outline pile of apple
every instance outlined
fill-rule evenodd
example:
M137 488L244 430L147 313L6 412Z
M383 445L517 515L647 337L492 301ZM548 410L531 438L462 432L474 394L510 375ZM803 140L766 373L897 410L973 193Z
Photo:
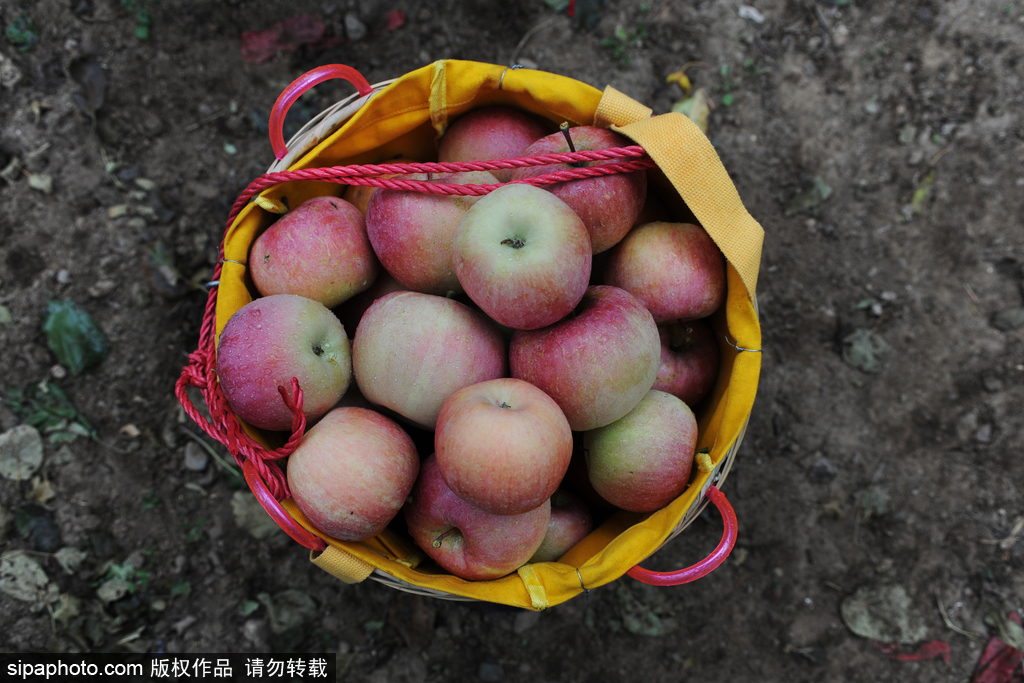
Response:
M687 488L698 431L692 408L711 389L718 370L718 346L705 319L723 303L726 264L718 248L700 226L673 221L653 193L649 198L644 170L547 185L507 184L480 198L350 186L344 196L311 198L281 217L253 242L248 262L259 297L236 312L219 337L217 372L226 399L238 417L262 429L289 431L293 417L277 389L299 379L309 428L286 465L293 501L318 530L338 539L356 541L374 537L402 513L410 537L442 568L465 579L499 578L528 562L556 560L590 531L598 507L648 513L664 506ZM454 123L439 142L439 161L474 161L626 146L630 141L608 130L583 126L556 132L523 112L501 107L477 108ZM510 182L570 167L561 165L414 177L428 182L485 184Z

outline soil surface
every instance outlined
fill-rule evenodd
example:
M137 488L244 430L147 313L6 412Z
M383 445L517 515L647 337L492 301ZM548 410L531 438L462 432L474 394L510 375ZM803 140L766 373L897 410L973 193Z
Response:
M7 587L28 580L36 595L0 593L0 649L6 651L337 652L341 681L967 681L993 628L985 619L1024 608L1024 410L1024 4L1007 0L818 1L689 2L579 1L575 19L543 2L374 1L5 0L0 8L6 39L0 41L0 343L0 432L30 421L28 394L74 410L47 423L43 464L29 481L0 480L0 542ZM739 540L730 561L696 584L655 590L627 578L541 613L415 597L372 582L347 586L309 563L307 552L280 532L260 540L238 526L233 508L249 502L247 490L204 449L172 393L196 341L224 223L234 198L273 161L266 128L271 105L288 82L321 63L348 63L376 83L443 58L519 64L618 89L662 113L684 96L667 77L682 68L713 102L708 132L750 212L767 231L758 294L763 331L763 370L750 426L724 490L739 514ZM105 359L77 375L50 350L43 327L49 301L73 301L88 313L110 344ZM912 642L948 642L950 660L896 661L850 627L843 608L873 594ZM243 58L241 35L305 13L318 13L326 35L257 64ZM708 554L722 533L718 513L709 512L644 565L657 571L686 566ZM299 101L289 126L349 94L350 85L332 81ZM30 558L46 576L26 572L16 557Z

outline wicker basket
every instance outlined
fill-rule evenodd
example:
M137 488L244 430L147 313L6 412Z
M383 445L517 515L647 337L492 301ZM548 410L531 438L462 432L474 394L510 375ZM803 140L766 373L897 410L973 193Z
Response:
M675 524L655 534L644 527L652 516L626 515L603 530L606 547L617 546L609 556L616 566L601 566L596 579L588 580L594 561L593 547L585 554L534 570L531 564L518 572L523 584L511 586L515 578L473 583L416 570L423 557L403 539L377 537L368 545L337 542L316 531L291 502L277 463L291 453L302 437L301 390L296 384L281 394L297 416L289 439L282 443L280 435L266 434L240 422L227 405L215 375L216 333L223 322L251 296L245 271L245 258L225 251L229 239L242 239L246 248L256 233L271 223L277 204L272 193L286 183L297 183L313 194L323 193L324 183L383 185L380 175L408 170L413 167L388 165L320 165L317 155L349 156L336 150L340 143L332 139L372 100L418 76L430 85L432 120L439 69L450 80L467 69L482 76L477 91L489 102L515 78L523 80L515 69L459 62L439 62L411 75L371 85L349 66L329 65L310 72L292 83L277 100L271 118L271 138L277 161L238 198L231 212L221 256L207 303L199 344L175 389L186 411L207 433L225 445L242 468L250 487L270 514L296 541L311 549L311 560L345 581L354 582L369 578L399 590L450 600L486 600L539 610L626 574L655 585L678 585L704 576L724 561L736 540L736 517L719 488L731 469L746 428L760 364L760 335L753 285L735 271L728 244L723 250L729 259L730 289L742 292L749 308L741 325L723 311L717 324L723 356L724 385L716 388L714 415L700 417L705 442L714 444L710 456L704 456L689 489L674 504ZM685 570L665 573L650 572L634 565L680 534L704 509L712 501L722 513L726 525L721 543L706 559ZM320 113L285 144L280 132L286 110L299 95L321 81L341 77L355 84L358 92ZM212 418L208 422L187 397L189 386L200 388ZM707 434L721 427L724 419L736 423L725 445ZM637 148L624 148L621 164L654 166L650 160L637 160ZM740 416L722 418L720 404L731 392L738 395L731 410ZM746 377L740 390L730 385L741 364ZM237 235L246 218L255 226L243 239ZM373 159L373 151L356 150L357 160ZM625 545L642 547L620 548L619 537L639 536ZM674 187L661 176L659 186L672 193ZM529 86L518 83L516 92L528 92L536 99ZM475 104L472 100L460 110L453 108L453 117ZM735 327L754 331L734 336ZM686 200L685 208L707 200ZM232 284L226 295L228 275Z

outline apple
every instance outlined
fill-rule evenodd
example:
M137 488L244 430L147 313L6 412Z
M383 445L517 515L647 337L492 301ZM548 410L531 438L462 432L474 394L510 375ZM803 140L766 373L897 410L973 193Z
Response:
M660 339L654 319L640 301L622 289L606 286L591 286L571 315L553 325L537 330L516 330L510 343L509 362L512 376L530 382L552 397L562 409L573 431L584 431L607 425L622 417L635 407L653 385L660 363Z
M353 372L361 392L372 404L384 406L416 424L433 430L443 402L452 394L465 386L507 375L506 343L497 327L482 314L459 302L443 297L399 290L380 298L369 307L357 327L352 347Z
M443 195L414 191L382 189L372 194L367 207L366 227L369 240L383 267L408 289L424 293L441 295L462 290L451 264L452 242L458 225L466 211L482 197L476 196ZM450 184L494 184L499 181L489 172L466 172L440 175L412 174L401 178Z
M547 531L541 545L531 558L530 562L541 562L556 561L581 540L589 534L593 527L593 519L585 503L578 497L566 490L559 489L551 496L551 517Z
M590 240L585 226L577 214L553 194L529 185L505 185L486 195L465 213L454 235L451 262L463 290L487 315L500 324L515 329L536 329L553 323L567 315L579 302L588 286L592 261Z
M643 208L635 220L633 227L656 221L671 221L672 218L668 207L662 199L652 191L648 190Z
M531 144L548 133L550 128L534 117L521 111L503 106L487 106L473 110L459 118L449 126L439 143L438 158L439 162L485 161L520 157ZM492 172L501 183L511 180L512 169L499 169Z
M309 199L282 216L257 238L252 246L249 257L250 274L260 295L294 294L318 301L331 309L372 285L381 267L368 239L363 215L353 205L338 197L323 196Z
M365 217L369 201L372 195L380 188L372 185L347 185L341 197L356 207ZM395 174L383 174L378 177L384 179L395 177Z
M400 511L415 483L419 470L419 457L411 439L397 423L372 410L358 407L340 407L329 412L305 434L287 461L287 481L293 500L299 509L319 531L340 540L359 541L374 537L382 531Z
M420 475L404 508L404 516L412 539L435 562L450 573L467 580L487 580L501 577L515 571L528 561L543 541L551 515L550 500L532 510L514 515L497 515L483 510L457 496L448 486L441 475L435 456L431 455L421 463Z
M434 444L437 463L445 482L458 496L492 514L517 514L536 508L553 495L566 472L573 450L572 432L564 415L556 403L540 389L522 380L511 378L500 378L477 383L456 391L444 403L437 419Z
M584 178L543 186L565 202L581 217L590 234L593 254L597 254L609 249L621 240L634 224L645 203L648 178L643 170L592 178ZM571 138L576 151L598 150L632 145L628 139L610 130L589 126L578 126L567 131ZM524 151L523 157L555 153L568 153L570 149L564 134L559 132L541 138ZM556 164L515 169L512 175L513 180L522 180L557 171L569 170L569 164ZM584 162L584 166L606 165L611 162Z
M687 487L692 467L698 430L694 414L683 401L666 392L651 390L632 411L612 424L586 432L584 446L590 480L598 494L615 506L628 511L643 513L658 510L678 496Z
M707 317L717 309L725 299L726 281L726 269L724 256L705 230L698 225L687 223L655 222L636 227L616 246L605 265L604 283L629 291L644 303L659 323L674 320L686 321Z
M615 507L598 494L591 483L587 469L584 445L585 432L573 432L574 448L570 464L562 483L562 487L569 490L582 499L591 510L608 510Z
M683 322L675 321L658 325L661 342L661 365L653 388L670 393L681 399L689 406L695 406L713 387L718 373L720 356L719 347L710 324L704 319Z
M226 323L220 335L217 348L216 371L227 402L238 417L257 427L270 430L290 430L293 419L277 388L281 385L291 392L292 378L297 378L304 395L303 410L309 422L315 421L329 411L347 390L352 378L352 368L349 341L340 322L322 303L296 295L281 294L259 298L239 309Z
M345 327L350 336L353 336L360 320L372 303L387 294L397 291L403 291L407 289L389 273L382 269L372 286L366 290L354 296L333 311Z

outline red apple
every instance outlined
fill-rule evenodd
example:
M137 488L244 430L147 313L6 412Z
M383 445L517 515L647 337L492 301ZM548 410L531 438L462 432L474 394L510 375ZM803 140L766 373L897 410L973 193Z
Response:
M521 111L503 106L488 106L473 110L459 118L449 126L439 143L438 160L442 162L485 161L520 157L531 144L548 133L550 128L539 120ZM499 169L492 172L501 183L511 180L511 169Z
M491 192L468 210L456 230L452 250L452 265L460 283L468 296L490 317L500 324L516 329L536 329L553 323L567 315L579 302L587 288L591 270L591 246L587 230L575 212L553 194L528 185L506 185Z
M673 221L668 207L662 199L657 195L649 190L646 195L644 206L634 222L634 227L648 223L658 221Z
M438 466L446 483L460 497L488 512L496 514L517 514L536 508L553 495L567 470L573 449L572 431L559 406L539 388L512 377L481 382L456 391L444 402L437 420L434 445Z
M589 534L593 527L592 517L585 503L575 495L563 489L559 489L551 496L551 517L546 534L541 545L531 558L529 562L543 562L556 561L581 540Z
M657 328L651 315L639 300L623 290L606 286L589 287L572 315L551 326L537 330L515 332L510 345L510 367L512 376L532 383L553 398L563 410L573 430L584 431L610 424L632 410L654 384L660 362L660 341Z
M375 186L348 185L343 192L342 197L357 208L365 217L369 201L371 197L379 188ZM383 174L378 177L385 179L395 177L395 174Z
M683 322L675 321L658 325L661 342L661 365L653 388L670 393L681 399L689 406L695 406L714 386L719 367L720 351L712 328L705 319Z
M333 311L342 323L350 337L353 337L359 322L366 311L376 300L392 292L406 290L406 288L389 273L382 269L372 286L368 289L354 296Z
M294 294L318 301L330 309L369 287L377 277L379 264L368 239L363 215L352 205L339 197L323 196L309 199L281 217L256 239L252 246L249 257L250 272L257 290L264 296L276 294Z
M411 439L395 422L372 410L356 407L341 407L331 411L306 433L288 460L287 481L295 504L317 529L339 540L354 541L366 540L379 534L400 511L413 487L419 471L419 457Z
M583 439L589 475L595 490L613 505L632 512L651 512L664 507L687 487L693 462L698 431L695 416L684 402L668 393L652 390L629 414L612 424L587 432Z
M358 325L352 347L353 372L360 390L371 403L385 407L421 426L433 430L443 402L455 391L478 382L507 376L506 344L497 327L482 314L461 303L443 297L401 290L387 295L372 304Z
M608 510L615 507L602 498L593 487L588 474L584 446L585 432L573 432L574 448L570 464L562 483L562 487L567 489L582 499L591 510Z
M382 189L372 194L367 207L366 227L370 242L383 267L408 289L424 293L441 295L462 290L451 264L452 243L457 227L465 212L481 198L476 196L443 195L412 191ZM493 184L499 181L489 172L468 172L430 177L430 181L449 184ZM426 174L414 174L403 178L427 180Z
M340 322L323 304L297 295L281 294L257 299L238 310L226 323L220 335L217 350L217 374L226 399L237 416L254 426L271 430L290 430L293 419L277 388L283 385L290 393L293 377L297 378L304 395L304 412L308 421L313 422L329 411L339 400L350 384L352 373L349 341Z
M564 201L581 217L590 234L593 253L597 254L609 249L621 240L634 224L645 202L647 186L646 173L642 170L593 178L585 178L543 186ZM632 145L629 140L610 130L588 126L579 126L568 130L576 151L599 150ZM565 135L560 132L539 139L524 152L523 156L570 152ZM567 163L523 168L513 171L513 180L520 180L571 168ZM584 166L604 165L611 162L585 162Z
M614 249L605 267L604 283L626 289L644 303L659 323L674 320L692 320L707 317L721 305L725 298L726 280L725 257L704 229L694 224L655 222L639 226L630 232Z
M404 516L412 539L435 562L450 573L467 580L486 580L498 578L513 572L526 563L543 541L552 514L549 500L531 511L514 515L497 515L484 511L456 495L446 484L437 465L435 456L431 455L421 465L419 477L404 508Z

